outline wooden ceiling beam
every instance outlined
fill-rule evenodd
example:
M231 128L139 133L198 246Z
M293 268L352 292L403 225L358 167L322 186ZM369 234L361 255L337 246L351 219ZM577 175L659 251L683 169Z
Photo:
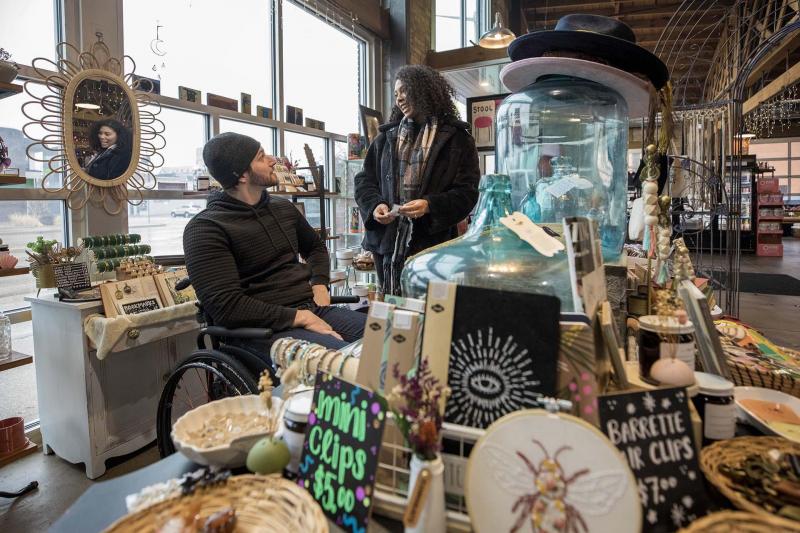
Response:
M766 100L780 93L785 88L799 81L800 81L800 62L797 62L783 74L774 80L743 103L743 113L747 113L751 111Z
M756 83L762 75L769 72L783 61L794 51L800 47L800 33L786 39L767 55L754 69L746 81L745 87L749 87Z

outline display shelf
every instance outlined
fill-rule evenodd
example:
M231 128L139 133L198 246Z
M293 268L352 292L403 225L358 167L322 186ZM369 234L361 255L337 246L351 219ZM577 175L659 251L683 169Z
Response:
M320 197L320 192L295 192L273 191L266 191L271 195L276 196L299 197L311 197L316 198ZM337 197L339 193L335 193L326 191L322 193L324 198Z
M758 234L761 235L783 235L783 232L781 231L759 231Z
M25 184L28 179L24 176L15 175L11 174L0 174L0 186L9 185L16 185Z
M756 255L761 256L779 257L783 255L782 237L783 233L781 226L783 217L775 214L777 212L783 214L783 201L777 203L776 199L782 199L779 180L773 177L766 178L762 176L757 179L757 187L758 193L756 207L758 217L756 231ZM763 208L767 216L760 216ZM767 201L762 203L762 199Z
M785 205L782 203L771 203L773 202L767 203L763 203L759 202L759 207L782 207Z
M7 359L0 360L0 372L2 372L10 369L29 364L33 363L33 356L31 355L25 354L12 350L11 357Z
M27 267L21 267L23 268L0 269L0 277L12 276L28 274L31 270Z
M761 221L783 221L786 217L766 216L759 216L758 220Z
M21 93L23 90L23 86L19 84L10 83L4 82L0 82L0 99L15 95Z

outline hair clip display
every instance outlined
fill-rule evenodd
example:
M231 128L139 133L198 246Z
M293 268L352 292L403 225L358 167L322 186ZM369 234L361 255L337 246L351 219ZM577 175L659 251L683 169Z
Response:
M278 373L279 377L291 367L294 367L300 383L309 386L313 386L317 372L324 372L348 380L354 380L357 365L347 365L348 360L355 357L352 353L345 353L341 351L327 348L321 345L293 338L280 338L273 343L270 351L273 362L279 369Z

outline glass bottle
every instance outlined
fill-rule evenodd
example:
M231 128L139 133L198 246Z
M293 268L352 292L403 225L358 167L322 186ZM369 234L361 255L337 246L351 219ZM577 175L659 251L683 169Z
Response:
M463 285L553 295L561 299L563 311L570 311L574 308L573 303L568 262L566 252L561 252L552 257L543 256L500 223L500 218L513 213L512 190L510 178L505 175L483 175L479 188L480 194L473 221L464 235L418 254L407 261L401 279L404 295L420 298L425 296L429 280L453 281ZM560 235L564 232L559 224L553 224L552 228Z
M628 112L626 102L619 93L598 83L578 78L558 75L543 77L524 89L507 97L498 109L496 151L498 172L509 175L512 181L512 203L537 223L561 223L564 216L588 216L598 221L604 258L609 261L618 259L624 240L626 222L627 148Z
M0 359L4 359L10 357L12 352L11 339L11 323L9 318L0 310Z

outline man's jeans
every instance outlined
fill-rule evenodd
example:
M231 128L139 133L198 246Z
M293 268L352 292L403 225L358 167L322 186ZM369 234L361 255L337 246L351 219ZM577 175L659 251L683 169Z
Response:
M245 345L251 350L255 350L267 363L271 362L270 351L272 343L281 338L290 337L317 343L332 349L339 349L363 337L364 330L367 314L350 310L345 307L333 306L320 307L315 305L300 307L309 310L329 324L344 340L340 340L330 335L326 335L301 328L293 328L275 333L270 339L260 340L232 340L231 344Z

